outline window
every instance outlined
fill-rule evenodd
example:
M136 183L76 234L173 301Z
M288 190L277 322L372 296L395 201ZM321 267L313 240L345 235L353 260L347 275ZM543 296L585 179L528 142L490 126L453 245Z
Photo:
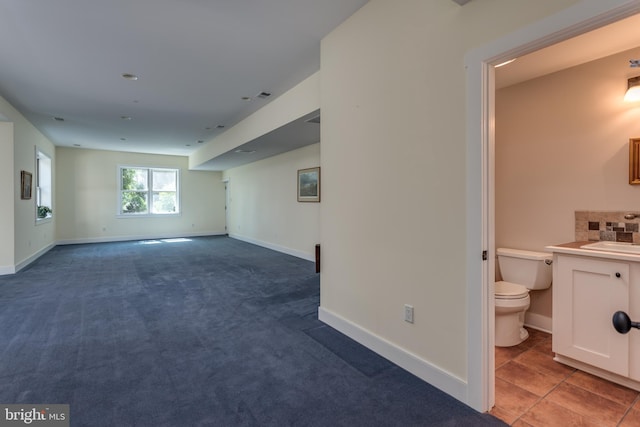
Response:
M52 188L52 163L51 158L40 150L36 149L35 197L36 199L36 220L40 221L52 218L53 213L52 206Z
M144 168L138 167L120 167L119 180L120 184L119 215L164 215L180 213L179 198L179 169Z

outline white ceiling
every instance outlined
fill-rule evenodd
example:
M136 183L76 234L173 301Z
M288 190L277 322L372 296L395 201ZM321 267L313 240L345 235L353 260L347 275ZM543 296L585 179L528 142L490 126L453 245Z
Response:
M78 0L0 0L0 93L57 146L177 155L188 155L318 70L320 66L320 39L365 4L367 0L119 0L98 1ZM513 64L496 69L496 86L500 88L640 46L640 19L640 15L519 58ZM320 141L319 125L306 123L315 112L238 148L252 153L231 151L207 162L202 168L222 170ZM139 75L137 82L122 79L123 72ZM266 100L255 97L262 91L272 93Z
M565 69L631 49L640 47L640 15L635 15L610 25L584 34L516 59L514 62L496 69L496 88L501 88ZM636 68L629 71L629 76L640 74L640 70ZM624 67L629 64L620 64Z
M320 111L316 110L272 131L233 149L197 166L198 170L209 170L222 171L245 164L253 162L319 142L320 138Z
M320 69L320 40L368 1L363 0L161 0L0 0L0 95L6 99L57 146L65 146L187 156L211 139ZM136 82L123 79L123 72L140 76ZM266 100L255 97L262 92L272 93Z

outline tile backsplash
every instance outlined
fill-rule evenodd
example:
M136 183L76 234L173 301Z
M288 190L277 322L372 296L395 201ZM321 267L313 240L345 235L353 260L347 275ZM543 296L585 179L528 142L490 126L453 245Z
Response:
M639 230L640 218L626 219L623 217L628 214L633 213L640 215L638 212L622 211L575 211L575 237L576 241L601 241L599 240L634 243L640 243L640 234Z

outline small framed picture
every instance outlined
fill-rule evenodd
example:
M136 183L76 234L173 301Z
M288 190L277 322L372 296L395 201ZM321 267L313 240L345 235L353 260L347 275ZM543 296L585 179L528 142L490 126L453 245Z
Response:
M311 168L298 170L297 197L297 202L320 202L320 167Z
M631 138L629 141L629 184L634 185L640 185L640 138Z
M26 200L31 199L32 195L32 173L24 171L21 171L21 199Z

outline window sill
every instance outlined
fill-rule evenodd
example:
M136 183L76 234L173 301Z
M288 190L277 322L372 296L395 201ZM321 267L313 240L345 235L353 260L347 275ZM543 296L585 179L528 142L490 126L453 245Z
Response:
M116 218L120 219L141 218L157 218L176 217L180 217L182 213L169 213L167 214L116 214Z

